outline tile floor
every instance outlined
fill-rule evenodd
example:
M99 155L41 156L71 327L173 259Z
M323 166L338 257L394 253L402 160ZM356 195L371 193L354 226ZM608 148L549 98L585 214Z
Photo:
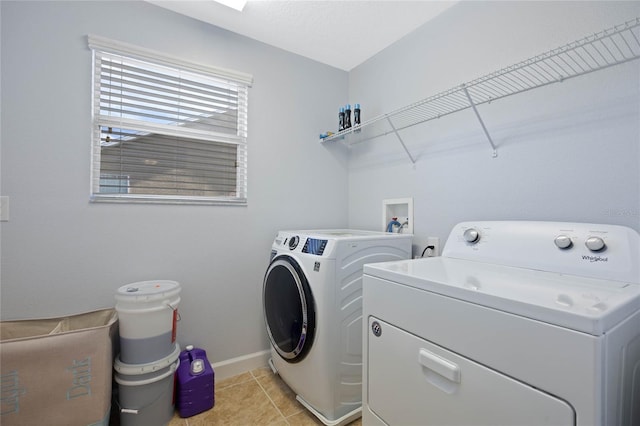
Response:
M232 426L260 426L264 425L285 426L307 426L322 425L322 423L310 413L295 399L295 395L279 377L273 374L269 367L264 367L233 377L215 382L215 406L210 410L195 416L183 419L176 413L168 426L213 426L217 425ZM361 418L353 422L348 426L362 426Z

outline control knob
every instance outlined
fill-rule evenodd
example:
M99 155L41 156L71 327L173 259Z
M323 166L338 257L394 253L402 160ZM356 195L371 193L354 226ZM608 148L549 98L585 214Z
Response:
M294 236L289 239L289 248L290 250L294 250L297 246L299 242L299 238L298 236Z
M557 247L561 249L568 249L572 247L572 242L571 238L565 235L560 235L555 238L554 242Z
M599 252L604 250L606 247L606 245L603 239L599 237L589 237L585 242L586 247L591 251L595 252Z
M464 231L463 236L464 240L469 243L473 244L477 243L480 239L480 235L478 231L477 230L473 228L469 228Z

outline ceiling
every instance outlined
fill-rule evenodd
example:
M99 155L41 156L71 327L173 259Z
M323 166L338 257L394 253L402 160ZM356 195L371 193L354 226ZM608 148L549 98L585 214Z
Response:
M242 12L230 8L209 0L189 0L181 1L145 0L150 3L214 25L346 71L355 67L453 5L457 1L411 0L370 0L366 1L352 0L249 0Z

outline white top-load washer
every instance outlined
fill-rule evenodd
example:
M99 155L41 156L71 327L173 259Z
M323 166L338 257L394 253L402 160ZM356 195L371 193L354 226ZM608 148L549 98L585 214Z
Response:
M410 259L412 235L355 230L334 230L314 230L280 231L273 242L270 262L264 277L263 290L263 303L266 327L271 344L271 366L296 394L299 401L326 425L344 424L361 416L362 394L362 272L365 263Z
M368 425L640 425L640 237L636 231L622 226L556 222L463 222L453 228L441 257L365 265L363 282L363 315L365 326L363 344L363 424Z

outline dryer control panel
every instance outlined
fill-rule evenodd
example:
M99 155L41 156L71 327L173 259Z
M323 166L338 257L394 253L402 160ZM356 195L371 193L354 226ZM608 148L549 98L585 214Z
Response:
M640 235L633 229L616 225L558 222L514 221L480 221L460 223L454 227L443 250L443 256L489 263L611 280L635 283L640 283L640 270L637 260L640 256Z

